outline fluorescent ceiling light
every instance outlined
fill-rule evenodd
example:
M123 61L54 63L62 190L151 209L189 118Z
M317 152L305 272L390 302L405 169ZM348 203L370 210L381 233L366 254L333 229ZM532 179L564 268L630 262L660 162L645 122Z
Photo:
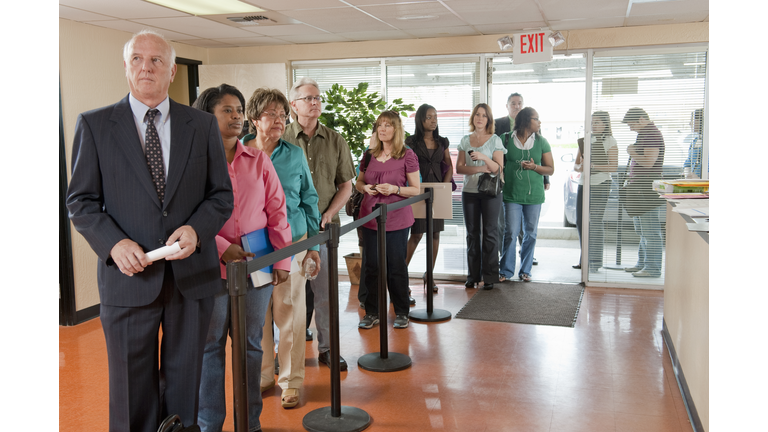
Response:
M242 13L263 12L265 10L237 0L146 0L149 2L197 16Z
M458 72L456 73L435 73L427 74L427 76L452 76L465 75L469 75L473 73L471 72Z
M494 71L494 74L506 74L519 73L523 73L534 72L534 70L532 69L525 69L523 70L512 70L498 71Z
M398 20L415 21L426 20L430 20L438 18L438 16L436 15L408 15L404 16L399 16L395 18Z

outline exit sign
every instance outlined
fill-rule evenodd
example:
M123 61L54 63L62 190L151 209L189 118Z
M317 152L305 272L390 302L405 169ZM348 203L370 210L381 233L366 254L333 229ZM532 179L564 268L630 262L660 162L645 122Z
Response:
M517 64L552 61L553 56L553 48L548 37L549 31L535 31L527 33L514 34L513 64Z

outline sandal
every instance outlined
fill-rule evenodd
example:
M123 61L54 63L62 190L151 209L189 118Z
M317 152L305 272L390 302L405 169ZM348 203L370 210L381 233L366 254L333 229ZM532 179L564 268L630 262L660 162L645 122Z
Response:
M520 281L529 282L531 281L531 278L529 274L524 273L520 273L519 276Z
M268 390L272 389L275 385L275 381L271 381L271 382L265 385L260 386L260 390L262 394L263 393Z
M505 282L507 280L505 276L503 275L499 275L498 281L501 282Z
M282 391L282 395L281 404L283 408L293 408L298 404L299 400L299 389L295 388L288 388Z
M423 286L426 293L427 276L426 271L423 275L422 280L423 278ZM438 289L439 290L437 285L435 285L432 287L433 293L438 293Z

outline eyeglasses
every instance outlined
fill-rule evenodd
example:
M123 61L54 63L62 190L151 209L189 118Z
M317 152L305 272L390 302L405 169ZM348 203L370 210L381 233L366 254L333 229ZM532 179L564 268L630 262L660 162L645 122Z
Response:
M284 122L286 122L288 117L288 115L284 114L278 114L277 112L273 111L268 111L261 114L267 116L272 120L274 120L278 118Z
M306 102L311 104L314 100L316 102L323 103L325 99L321 96L306 96L306 97L294 99L294 101L302 100Z

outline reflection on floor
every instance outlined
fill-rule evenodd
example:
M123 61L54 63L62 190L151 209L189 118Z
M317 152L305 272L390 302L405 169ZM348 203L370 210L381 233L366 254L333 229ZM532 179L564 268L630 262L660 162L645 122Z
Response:
M389 351L409 355L413 366L403 371L376 374L357 367L357 358L379 350L379 330L358 330L357 324L362 314L356 299L357 287L340 282L340 352L349 364L349 370L341 374L341 405L358 407L373 417L368 431L465 431L474 432L527 431L575 432L692 431L661 333L664 295L659 291L587 288L575 328L552 327L452 319L441 323L421 324L414 322L405 330L392 330L393 315L390 308L388 327ZM74 327L60 327L59 430L63 432L105 431L108 424L108 379L104 338L98 318ZM281 408L279 388L264 393L264 409L261 419L264 432L303 431L302 420L309 411L330 406L330 370L317 362L317 341L307 342L306 376L298 407L288 410ZM439 281L440 290L434 299L435 308L449 310L454 316L476 291L464 289L462 284ZM228 415L224 430L233 432L231 372L227 371ZM410 280L418 310L425 308L425 298L419 279ZM508 289L516 281L497 285L498 289Z

